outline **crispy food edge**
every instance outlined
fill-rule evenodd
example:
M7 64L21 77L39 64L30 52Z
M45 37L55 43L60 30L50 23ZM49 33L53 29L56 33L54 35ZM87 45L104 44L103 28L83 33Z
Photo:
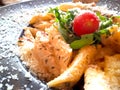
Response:
M79 50L79 52L76 56L68 69L59 76L56 78L47 83L48 86L51 87L58 87L65 86L66 82L68 86L71 87L77 83L79 81L85 70L89 63L90 64L92 62L95 55L97 51L96 52L96 47L94 46L87 46L83 47L83 48Z

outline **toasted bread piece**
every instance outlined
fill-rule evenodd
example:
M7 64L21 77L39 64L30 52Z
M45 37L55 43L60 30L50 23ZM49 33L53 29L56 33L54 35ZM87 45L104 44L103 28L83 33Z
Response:
M108 82L108 77L106 77L104 71L102 71L100 67L96 65L90 65L85 72L84 79L85 77L85 81L84 88L86 90L111 90L110 87L109 83Z
M120 54L117 54L113 56L106 56L105 59L105 66L104 70L107 77L109 77L109 82L111 89L112 90L120 90Z
M103 63L105 64L101 64L104 66L100 66L99 63L95 65L90 65L85 72L85 82L84 89L87 90L120 90L120 54L116 54L112 56L105 56L105 61Z

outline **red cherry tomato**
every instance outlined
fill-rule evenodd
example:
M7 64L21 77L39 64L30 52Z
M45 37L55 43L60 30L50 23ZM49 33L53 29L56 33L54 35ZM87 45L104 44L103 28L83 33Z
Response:
M86 34L89 34L94 32L99 29L99 20L97 16L92 12L88 11L85 12L77 16L75 16L73 24L73 30L76 35L79 36Z

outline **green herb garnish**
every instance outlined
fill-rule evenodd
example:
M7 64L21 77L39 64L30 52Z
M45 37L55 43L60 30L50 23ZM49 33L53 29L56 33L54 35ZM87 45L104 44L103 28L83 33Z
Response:
M110 35L109 29L108 28L112 26L114 24L112 18L113 17L109 17L109 18L100 14L101 13L96 13L100 20L100 23L99 30L91 34L89 34L83 35L79 37L75 35L72 29L73 29L72 27L72 23L74 19L74 18L78 12L77 10L73 10L65 12L62 11L58 9L58 7L54 8L51 8L49 12L51 13L55 13L54 14L56 18L56 22L58 26L58 29L59 31L66 41L66 42L70 44L71 48L76 49L78 49L84 46L92 44L101 43L101 35L103 34ZM118 17L120 17L119 15Z

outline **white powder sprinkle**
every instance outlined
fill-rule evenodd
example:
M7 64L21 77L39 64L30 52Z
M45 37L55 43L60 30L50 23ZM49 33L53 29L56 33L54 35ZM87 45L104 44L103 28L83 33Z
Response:
M31 75L30 72L26 72L28 73L25 73L25 77L28 78L30 78Z
M10 79L7 79L7 82L10 82Z
M13 78L11 76L7 76L8 80L9 79Z
M25 83L24 87L26 88L27 86Z
M4 77L3 77L0 82L2 82L7 79Z
M0 54L0 59L1 61L2 57Z
M14 70L17 70L17 68L12 66L13 71Z
M3 86L2 82L1 84L0 82L0 88L4 87Z
M33 88L33 85L29 86L32 88Z
M57 0L52 0L55 2L57 2Z
M8 70L8 67L7 66L5 67L1 65L0 67L0 71L2 74L4 70Z
M11 85L7 83L5 85L7 88L7 90L13 90L14 85Z
M14 79L19 80L18 75L19 74L14 74L16 75L11 75L12 79Z
M19 72L22 72L22 69L18 69Z
M2 66L0 66L0 72L3 72L4 67Z

